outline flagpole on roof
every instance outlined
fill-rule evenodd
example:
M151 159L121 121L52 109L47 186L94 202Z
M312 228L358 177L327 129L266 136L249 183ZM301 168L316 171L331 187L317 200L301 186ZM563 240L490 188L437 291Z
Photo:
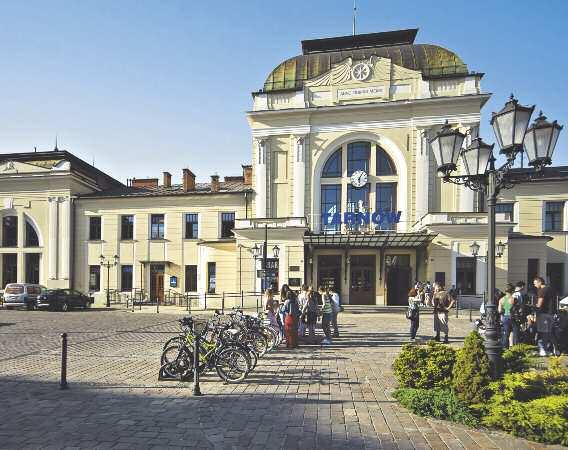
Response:
M352 33L354 37L356 33L356 15L357 9L356 4L356 0L353 0L353 18Z

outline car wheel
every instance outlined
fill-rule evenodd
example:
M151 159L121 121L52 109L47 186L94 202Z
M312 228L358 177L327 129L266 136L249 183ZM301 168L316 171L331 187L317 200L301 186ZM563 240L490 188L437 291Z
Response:
M69 306L67 302L63 302L60 307L62 312L67 312L69 310Z

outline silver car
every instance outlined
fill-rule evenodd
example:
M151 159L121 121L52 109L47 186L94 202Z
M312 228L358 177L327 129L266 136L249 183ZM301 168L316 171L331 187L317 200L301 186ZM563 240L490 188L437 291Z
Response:
M4 290L4 307L7 309L25 307L28 309L36 309L38 302L38 296L47 289L43 286L38 284L18 283L8 283Z

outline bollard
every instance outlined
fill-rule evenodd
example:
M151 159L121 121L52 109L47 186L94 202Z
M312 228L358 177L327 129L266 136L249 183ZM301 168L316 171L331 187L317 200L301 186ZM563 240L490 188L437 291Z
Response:
M459 316L459 298L456 298L456 303L455 301L456 307L456 318L460 317Z
M256 312L258 315L259 311L259 298L257 294L256 299Z
M222 314L224 314L225 304L225 292L223 292L222 295L222 303L221 308Z
M62 333L61 336L62 343L61 362L61 370L60 385L60 389L67 389L68 387L66 376L67 376L67 333Z
M195 333L194 336L194 356L193 354L194 360L194 375L193 396L201 396L200 386L199 381L199 334Z
M159 313L159 303L160 299L159 294L157 298L156 313Z
M205 292L204 297L204 310L207 310L207 292Z
M469 321L472 322L472 308L470 303L469 314Z
M244 309L244 293L245 292L241 291L241 309Z

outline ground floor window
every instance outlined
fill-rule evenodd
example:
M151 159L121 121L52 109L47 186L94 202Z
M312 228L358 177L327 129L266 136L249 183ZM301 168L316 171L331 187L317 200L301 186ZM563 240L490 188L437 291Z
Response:
M3 254L2 259L3 266L2 271L2 289L8 284L17 282L17 254Z
M197 265L185 265L185 292L197 292Z
M89 291L96 292L100 291L100 266L98 265L91 265L93 266L89 266Z
M208 262L207 269L207 281L208 279L207 286L207 292L211 294L214 294L216 290L216 263L214 262Z
M122 265L121 268L121 291L131 291L133 287L133 266L131 265Z
M334 288L337 292L341 292L341 277L342 255L320 255L317 260L318 264L317 281L318 286L323 286L327 288Z
M554 291L556 295L561 295L565 292L564 285L564 267L565 267L563 263L547 263L546 271L546 275L547 281L550 286Z
M456 288L460 294L471 295L476 295L476 269L475 264L476 258L472 257L458 257L456 260Z
M39 284L40 262L40 253L26 253L25 256L25 277L26 283L35 284Z

